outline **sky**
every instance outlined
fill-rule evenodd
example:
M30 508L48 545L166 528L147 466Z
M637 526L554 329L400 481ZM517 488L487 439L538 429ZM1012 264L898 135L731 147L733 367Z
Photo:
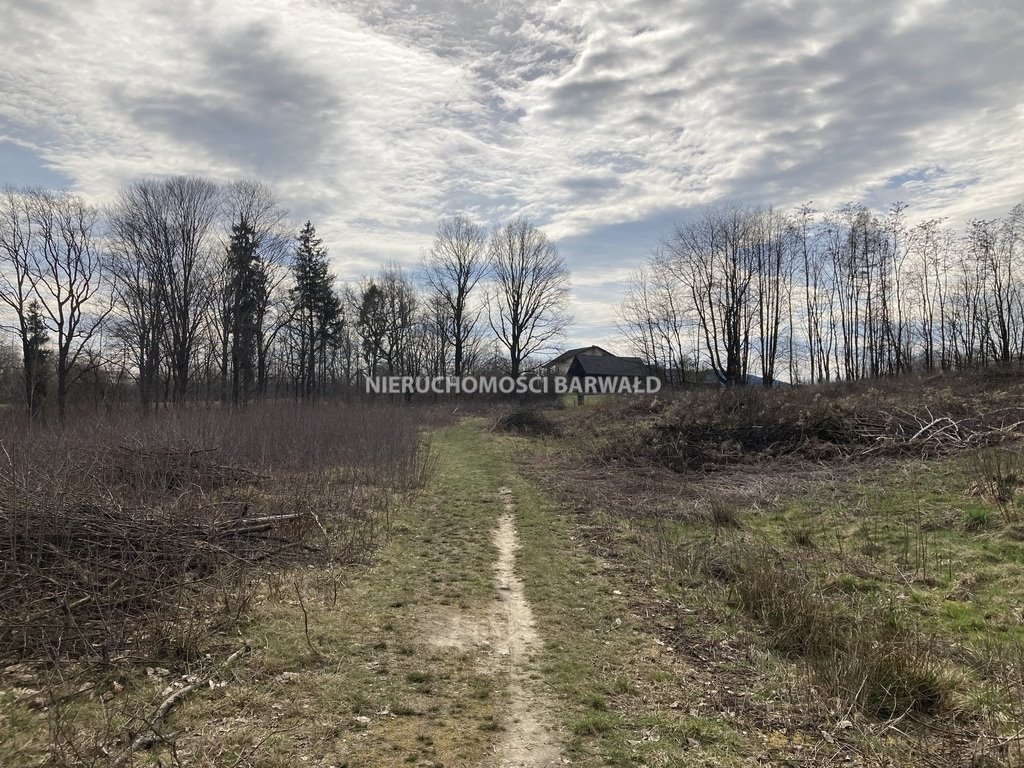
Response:
M339 277L351 279L375 272L387 261L414 267L441 217L460 212L488 225L525 214L557 243L573 274L573 325L566 345L603 344L625 354L614 328L623 282L679 220L715 203L770 204L787 208L810 202L822 210L854 199L881 208L904 201L913 217L947 216L954 223L1003 215L1024 197L1024 16L1017 0L750 0L560 0L423 0L0 0L0 184L66 187L102 204L132 179L170 174L198 174L221 180L256 176L271 185L297 222L311 219L329 248Z

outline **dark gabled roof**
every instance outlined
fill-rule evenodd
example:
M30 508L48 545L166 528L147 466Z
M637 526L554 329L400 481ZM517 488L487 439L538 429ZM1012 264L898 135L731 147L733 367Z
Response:
M569 375L612 376L639 377L650 375L650 371L641 358L634 357L603 356L578 354L569 369Z
M589 350L600 350L610 357L611 353L596 345L591 345L586 347L571 349L563 353L546 364L552 366L565 362L570 361L576 356Z

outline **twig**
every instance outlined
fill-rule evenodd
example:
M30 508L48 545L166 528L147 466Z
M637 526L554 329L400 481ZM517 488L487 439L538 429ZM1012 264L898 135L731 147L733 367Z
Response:
M311 640L309 628L309 619L308 614L298 582L294 583L294 587L304 619L304 631L307 644L313 653L318 654L312 643Z
M172 708L189 694L199 688L206 686L213 679L212 675L175 691L160 704L144 729L138 733L129 748L114 761L113 765L121 765L130 759L134 753L150 747L163 739L162 732L165 720ZM228 666L249 651L249 646L245 645L234 652L219 666L223 668Z

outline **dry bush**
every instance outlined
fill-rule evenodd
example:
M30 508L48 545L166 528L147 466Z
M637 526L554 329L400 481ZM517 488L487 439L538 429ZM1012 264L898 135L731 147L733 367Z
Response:
M902 715L908 712L935 713L941 708L949 693L937 654L928 640L910 628L891 608L862 600L837 601L834 595L823 595L814 579L781 558L778 552L765 547L756 552L745 546L742 553L734 551L733 590L741 607L764 624L771 645L781 654L804 658L814 670L820 683L839 701L883 719Z
M1024 732L1018 725L1024 721L1024 639L1019 634L1007 638L991 638L972 647L973 661L978 668L985 671L989 686L987 693L990 706L986 714L985 728L972 749L977 765L1024 766Z
M0 443L0 609L0 660L85 658L105 662L128 658L192 659L211 629L239 621L261 578L273 565L312 557L344 562L358 561L374 547L388 522L387 506L393 490L417 487L430 469L429 452L422 452L414 414L402 409L271 404L246 411L183 409L140 418L109 416L60 431L16 425Z
M576 436L589 436L595 460L659 465L681 473L784 456L815 460L899 455L931 457L994 445L1024 437L1024 386L1019 379L994 376L987 379L972 375L941 377L927 381L910 379L863 383L774 388L697 389L674 392L671 399L618 401L613 407L586 410L563 419Z
M1016 522L1017 517L1017 492L1024 484L1024 453L1018 449L995 447L978 450L971 455L968 464L974 478L974 488L997 505L1004 523Z
M512 411L501 416L495 421L494 428L500 431L535 437L557 436L562 433L558 424L554 421L542 410L535 408L525 408Z
M699 569L703 578L711 578L728 585L738 607L762 623L769 645L782 656L803 659L813 671L820 686L845 710L856 709L885 720L911 712L933 714L942 710L951 691L933 641L911 628L892 607L857 598L838 600L834 594L824 594L816 578L778 550L740 538L713 551L706 546L684 548L675 558L677 566Z
M742 528L743 505L736 499L723 493L712 493L707 500L710 513L710 518L716 533L724 528Z

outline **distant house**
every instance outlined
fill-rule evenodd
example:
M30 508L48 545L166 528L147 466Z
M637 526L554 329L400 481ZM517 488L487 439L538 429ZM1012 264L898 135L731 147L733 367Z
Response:
M612 378L617 379L625 378L636 379L642 379L650 375L650 370L640 357L623 357L608 355L577 354L569 365L566 375L571 378L584 378L588 377L602 379Z
M575 355L568 367L565 375L577 384L576 390L578 403L583 403L586 394L613 393L627 391L639 391L653 372L640 357L621 357L609 354L597 355L580 353Z
M568 374L568 370L577 355L582 355L602 357L615 357L610 352L598 346L593 346L570 349L547 363L545 367L546 372L551 375L559 375L564 376Z

